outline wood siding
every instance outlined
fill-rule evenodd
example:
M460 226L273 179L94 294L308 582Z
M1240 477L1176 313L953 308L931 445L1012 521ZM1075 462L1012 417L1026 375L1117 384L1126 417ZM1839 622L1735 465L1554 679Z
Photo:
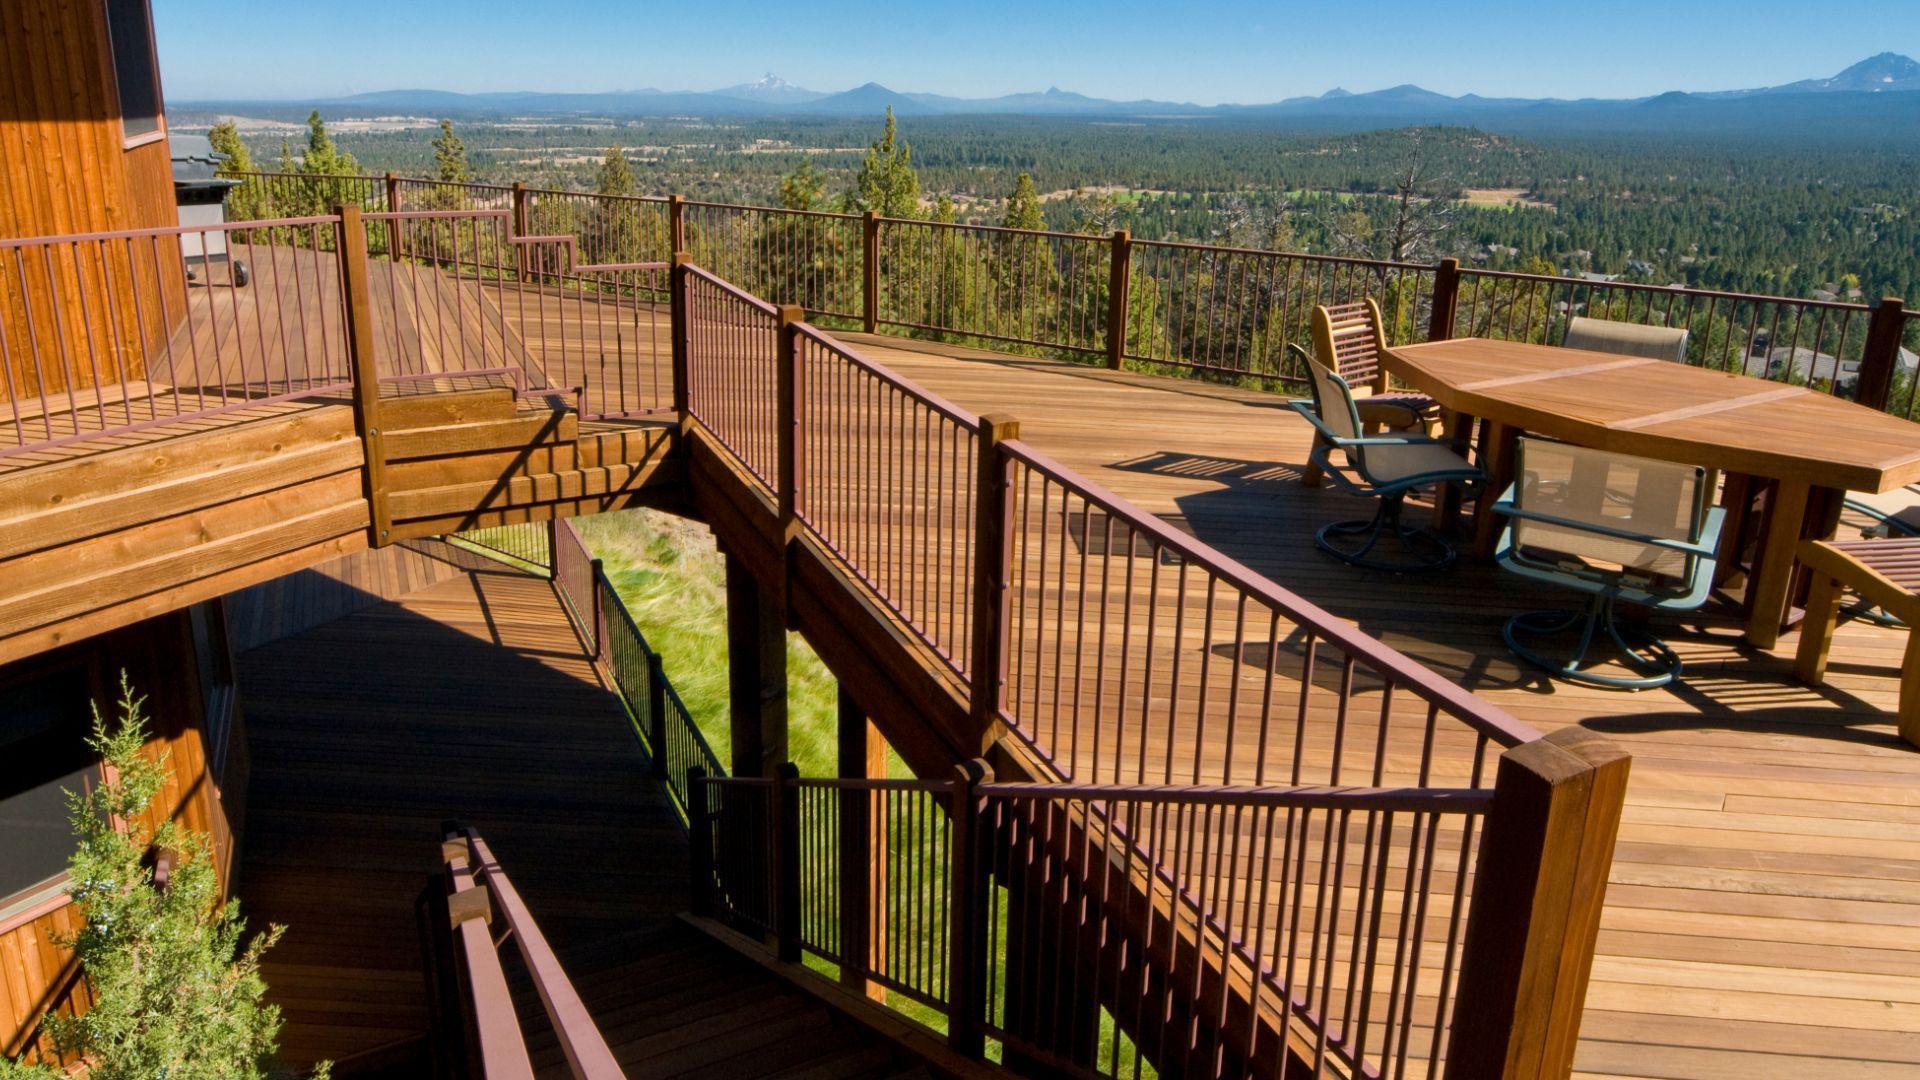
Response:
M238 845L237 823L227 817L220 779L209 768L203 700L187 612L179 611L117 630L71 649L87 664L92 695L106 712L115 696L121 670L144 696L151 733L147 751L165 757L168 779L154 800L147 825L171 818L183 827L210 836L224 894ZM40 1019L50 1009L85 1008L89 1001L69 951L58 942L78 930L80 921L73 905L61 896L0 930L0 1055L47 1051L38 1031ZM245 800L231 759L224 800L236 806ZM228 729L237 736L239 716L233 715Z
M125 148L104 6L98 1L14 0L0 6L0 239L81 234L176 225L168 141L164 138ZM12 392L23 398L142 376L134 343L158 341L171 329L158 301L162 295L174 313L184 312L186 287L178 242L168 238L106 252L40 254L38 249L0 253L0 331L6 335ZM107 296L128 296L135 281L156 293L140 312ZM9 380L0 380L0 416L17 406L7 399ZM86 303L75 296L83 287L93 293ZM90 342L96 350L79 363Z

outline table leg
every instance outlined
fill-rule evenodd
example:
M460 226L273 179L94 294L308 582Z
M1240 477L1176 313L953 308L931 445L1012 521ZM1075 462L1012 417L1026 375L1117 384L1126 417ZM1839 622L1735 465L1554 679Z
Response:
M1480 466L1486 475L1482 496L1477 502L1474 518L1474 555L1483 560L1492 558L1503 522L1493 511L1493 505L1513 481L1513 464L1520 430L1499 422L1483 422Z
M1750 611L1745 637L1750 643L1761 648L1771 648L1777 643L1787 614L1796 564L1795 551L1803 530L1812 489L1804 480L1781 480L1773 490L1765 517L1760 549L1755 559L1758 564L1749 589Z
M1459 489L1451 485L1442 485L1436 497L1434 524L1437 531L1445 533L1456 527L1459 521L1461 508L1461 495ZM1473 418L1447 409L1443 414L1443 439L1457 453L1466 458L1470 442L1468 435L1474 423Z
M1755 494L1755 486L1751 477L1744 474L1728 473L1725 479L1720 504L1725 511L1725 520L1718 550L1714 581L1715 586L1738 587L1746 582L1747 576L1741 565Z

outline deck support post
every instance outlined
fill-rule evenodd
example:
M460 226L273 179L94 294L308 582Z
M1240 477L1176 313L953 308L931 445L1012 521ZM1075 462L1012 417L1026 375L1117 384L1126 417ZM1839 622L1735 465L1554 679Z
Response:
M645 653L648 667L648 706L648 740L651 753L653 774L664 782L668 776L666 696L667 682L661 656L648 648Z
M774 844L773 914L777 956L782 962L797 963L802 959L800 880L800 819L798 789L795 785L798 775L797 766L791 762L782 762L775 771L769 806L772 822L771 834Z
M979 424L975 506L975 544L970 703L971 721L979 752L986 752L999 735L1000 712L1004 690L1009 614L1006 597L1013 542L1011 480L1011 461L1001 452L1000 443L1019 436L1019 420L1000 414L981 416Z
M868 334L877 333L878 323L880 282L879 277L879 233L880 219L877 212L869 210L862 214L862 312L863 330Z
M1446 340L1454 337L1455 321L1460 280L1459 273L1460 264L1458 258L1442 258L1436 266L1428 340Z
M839 836L841 984L876 1001L885 1001L885 989L867 978L870 971L885 964L881 950L886 940L884 890L888 851L885 814L881 810L882 792L842 789L839 793ZM837 724L838 773L841 779L884 779L887 774L887 744L843 685L838 695Z
M389 219L387 223L388 247L389 260L398 262L403 258L403 236L402 223L396 219ZM402 210L398 176L389 170L384 176L387 210L396 214Z
M711 795L704 768L696 765L688 768L687 785L690 886L689 909L695 916L710 917L714 912L710 893L713 871L712 829L710 821Z
M340 204L334 209L340 220L340 237L337 245L343 291L344 335L352 377L352 402L355 428L363 447L363 492L369 508L369 546L382 547L389 542L391 526L385 479L385 451L379 416L380 393L363 210L358 205Z
M669 273L671 360L673 407L677 416L682 440L689 435L691 428L689 377L690 359L690 319L689 308L691 275L687 270L692 258L686 251L677 249L673 254Z
M804 322L805 310L797 305L779 305L778 310L776 376L777 462L777 506L783 546L791 543L798 533L797 512L798 493L803 482L802 465L804 459L801 381L802 352L799 347L797 324Z
M1499 759L1494 798L1478 857L1462 957L1446 1076L1451 1079L1567 1077L1571 1070L1630 765L1629 756L1600 736L1575 725L1509 750Z
M527 193L525 182L513 181L511 188L511 222L514 240L530 235L526 197ZM524 282L528 277L525 261L526 244L511 244L514 250L515 267L517 280Z
M1855 399L1858 403L1882 410L1887 409L1907 317L1903 299L1898 297L1883 297L1873 308L1855 390Z
M686 250L685 231L685 210L686 200L684 196L679 194L669 194L668 199L668 235L670 253L678 253Z
M951 795L951 864L948 875L950 924L948 970L948 1042L953 1051L977 1059L984 1056L984 1039L981 1027L986 1018L986 1000L990 973L986 951L991 935L986 932L990 862L981 848L979 823L980 799L975 787L993 780L991 768L983 759L974 759L955 767Z
M1109 288L1106 334L1107 366L1110 370L1122 370L1126 352L1131 285L1132 244L1129 231L1123 229L1113 232L1111 243Z
M749 567L735 553L726 553L726 573L731 767L733 775L745 777L770 777L789 758L785 612L754 577Z
M599 557L590 560L590 580L593 594L590 605L590 617L593 636L592 654L596 664L604 666L608 658L608 642L606 614L604 599L606 588L603 562ZM564 520L556 518L556 522Z

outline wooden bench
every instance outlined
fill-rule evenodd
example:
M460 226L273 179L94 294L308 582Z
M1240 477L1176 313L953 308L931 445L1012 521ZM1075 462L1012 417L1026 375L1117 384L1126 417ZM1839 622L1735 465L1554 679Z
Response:
M1920 626L1920 538L1847 541L1804 541L1799 549L1799 560L1811 571L1811 587L1795 667L1798 678L1817 686L1824 676L1832 635L1844 588L1851 588L1864 599L1905 622L1909 628ZM1899 734L1908 742L1920 747L1920 635L1911 631L1902 663L1898 721Z

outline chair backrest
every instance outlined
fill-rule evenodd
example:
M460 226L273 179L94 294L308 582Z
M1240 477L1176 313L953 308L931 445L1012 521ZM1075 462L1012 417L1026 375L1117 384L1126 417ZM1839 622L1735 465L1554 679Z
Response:
M1311 321L1315 360L1343 377L1350 387L1367 387L1377 391L1386 389L1385 371L1380 366L1379 354L1386 346L1382 316L1378 305L1370 297L1357 302L1337 305L1315 305Z
M1689 331L1685 329L1644 325L1580 316L1570 319L1562 345L1570 348L1644 357L1686 363Z
M1319 363L1310 363L1308 367L1311 388L1316 410L1322 421L1335 436L1341 438L1360 438L1364 434L1350 386L1344 378Z
M1629 538L1605 535L1580 527L1587 525L1662 539L1697 542L1704 530L1712 494L1703 468L1523 437L1518 441L1514 500L1519 509L1560 519L1568 525L1512 518L1514 546L1615 565L1643 573L1683 579L1690 571L1687 554Z

